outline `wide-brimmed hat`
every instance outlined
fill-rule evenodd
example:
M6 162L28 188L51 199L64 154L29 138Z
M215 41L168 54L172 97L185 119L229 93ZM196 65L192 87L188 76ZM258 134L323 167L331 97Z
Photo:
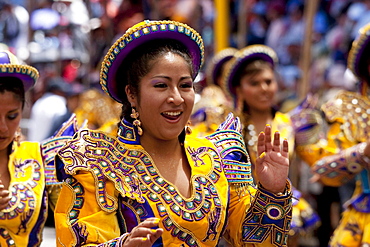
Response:
M0 77L14 77L18 78L23 82L24 90L26 91L33 87L37 80L39 76L38 70L32 66L20 64L16 56L10 52L8 51L0 51Z
M278 60L277 56L274 50L267 46L263 45L250 45L236 52L233 57L229 64L226 72L225 73L225 91L229 93L232 98L236 99L236 85L237 81L235 80L241 71L247 64L252 62L256 60L261 60L265 61L269 63L274 67Z
M131 52L137 47L145 43L151 44L149 43L156 39L170 39L179 41L187 48L192 57L193 65L195 73L194 78L199 71L204 61L204 47L202 38L194 29L183 23L172 21L144 21L135 25L126 31L124 35L119 38L110 48L103 60L100 73L100 82L103 89L106 92L116 101L121 102L117 88L116 75L120 66ZM124 81L120 81L119 83L128 84Z
M238 50L238 49L231 47L227 47L215 54L210 62L210 66L207 69L207 80L208 84L216 84L217 86L217 77L219 76L222 71L220 71L225 63L229 61L233 58L233 56Z
M366 66L366 71L361 70L361 66L365 66L366 65L363 60L368 57L370 56L369 54L364 52L367 46L370 46L370 23L368 23L359 30L357 38L353 41L348 57L348 68L352 71L355 76L359 78L366 77L369 73ZM363 73L368 73L366 74Z

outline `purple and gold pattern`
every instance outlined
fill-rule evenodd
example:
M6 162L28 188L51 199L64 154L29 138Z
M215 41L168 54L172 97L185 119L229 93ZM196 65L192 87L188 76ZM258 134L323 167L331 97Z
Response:
M262 243L268 235L266 232L273 232L272 240L275 246L286 246L288 237L287 229L290 229L291 219L291 212L292 208L290 203L291 197L289 194L283 195L279 198L265 190L259 186L260 188L256 194L256 198L251 207L253 213L246 217L243 224L243 240L254 243ZM287 183L288 187L290 191L290 183Z
M131 139L123 143L127 137L114 138L98 131L81 130L68 144L60 150L59 155L65 166L65 173L74 176L65 180L61 195L64 199L67 195L72 199L66 199L76 204L69 207L62 205L58 205L56 215L57 225L63 224L69 227L57 229L57 242L70 246L89 246L93 244L106 247L109 242L115 247L119 241L123 241L120 235L129 231L139 223L149 217L156 217L160 219L159 226L164 229L163 236L152 246L217 246L218 240L226 227L236 228L235 233L240 234L241 225L227 221L227 209L231 197L244 202L239 204L240 210L248 216L254 212L260 212L261 209L250 208L251 192L243 195L237 193L227 185L230 183L224 172L225 161L222 156L240 158L240 154L233 156L232 152L246 154L243 150L240 133L223 131L221 135L214 135L211 139L218 145L217 149L211 140L204 138L185 137L184 148L192 170L190 180L192 195L188 198L182 196L174 185L165 180L158 171L150 155L139 145L128 144L138 142ZM268 211L274 220L269 219L267 229L262 235L264 239L276 230L273 224L283 225L285 215L290 213L291 204L289 192L284 201L280 199L274 201L273 196L268 197ZM230 165L242 167L237 177L232 177L239 183L245 182L250 173L248 166L242 166L243 161ZM91 225L91 214L101 215L99 220L93 222L101 222L101 225ZM274 214L276 205L281 206L281 218ZM245 222L244 227L264 227L254 223ZM133 133L125 130L125 126L121 121L120 134ZM266 201L265 197L260 197L260 202L252 207L260 207L261 203ZM117 227L117 223L121 228L119 232L106 231ZM273 241L265 246L282 246ZM69 215L70 219L66 222L64 218L57 215ZM81 204L79 200L84 201L89 201L89 206L85 203ZM289 230L289 224L286 224L285 235ZM228 151L220 153L222 147ZM77 205L74 198L79 198ZM252 186L245 184L245 188ZM242 242L241 237L238 241Z
M41 241L41 227L45 219L46 207L44 197L45 184L43 164L40 152L40 148L38 143L21 142L20 146L13 144L13 148L9 160L9 170L11 179L9 189L11 195L11 199L7 208L3 209L0 213L0 246L38 246Z

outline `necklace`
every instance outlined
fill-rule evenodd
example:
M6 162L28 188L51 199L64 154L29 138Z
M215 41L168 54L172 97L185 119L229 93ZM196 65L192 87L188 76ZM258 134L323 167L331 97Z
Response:
M257 134L256 136L255 126L251 123L247 125L247 131L249 131L245 134L247 134L247 138L246 138L248 141L248 146L253 147L254 147L258 139Z

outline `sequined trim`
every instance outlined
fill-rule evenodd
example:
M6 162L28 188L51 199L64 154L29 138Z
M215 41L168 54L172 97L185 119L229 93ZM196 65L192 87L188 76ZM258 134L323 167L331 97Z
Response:
M329 122L337 121L344 124L342 129L346 137L350 142L354 143L365 142L370 134L370 102L368 98L354 92L342 91L332 100L323 105L322 108Z
M230 183L236 184L240 183L245 184L253 184L253 179L251 173L251 166L248 153L247 154L244 142L242 135L238 132L230 130L223 130L221 131L217 131L213 134L206 137L209 140L215 145L217 149L220 153L223 160L223 167L227 178Z
M242 230L243 242L254 243L263 243L272 233L272 244L275 246L287 246L287 239L292 217L292 194L290 190L290 183L287 181L288 191L287 195L277 196L267 191L260 187L257 191L255 198L244 221Z
M53 137L47 140L41 144L41 148L42 156L44 161L46 185L60 184L57 178L56 174L56 170L55 163L54 159L60 148L66 144L66 142L70 140L74 134L78 129L77 124L77 120L75 116L76 115L72 115L70 119L62 125L62 126Z

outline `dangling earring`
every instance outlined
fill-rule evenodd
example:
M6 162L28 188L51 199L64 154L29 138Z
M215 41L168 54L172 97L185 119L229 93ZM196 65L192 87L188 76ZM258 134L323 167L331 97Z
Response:
M185 127L185 131L187 135L190 135L192 132L191 126L190 128L191 123L189 120L187 124Z
M21 136L21 129L19 126L17 130L15 133L14 140L17 144L18 148L20 146Z
M133 121L133 125L137 127L138 131L138 134L141 136L143 133L143 131L141 127L140 128L141 124L141 121L137 118L139 117L139 113L135 110L136 109L132 107L132 112L130 116L132 116L130 117L136 120Z

